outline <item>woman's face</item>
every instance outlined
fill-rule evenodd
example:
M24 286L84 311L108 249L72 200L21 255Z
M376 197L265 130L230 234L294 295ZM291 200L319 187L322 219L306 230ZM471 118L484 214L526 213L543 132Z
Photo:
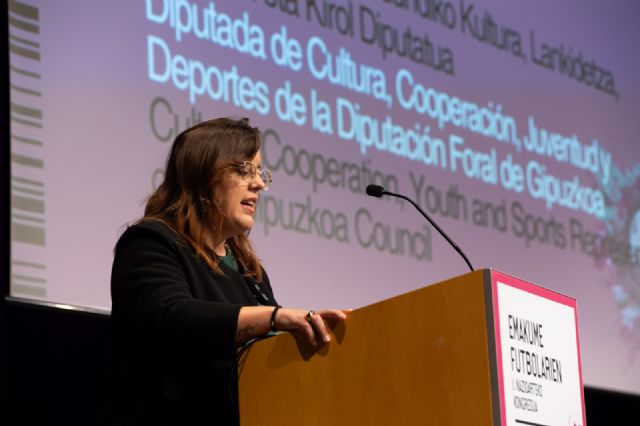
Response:
M253 216L257 206L260 190L264 189L264 184L257 173L253 178L249 176L243 177L237 172L231 172L223 181L220 186L215 192L214 199L221 210L225 218L222 228L222 237L226 239L251 230L254 221ZM259 151L250 161L257 166L258 171L261 167L261 160Z

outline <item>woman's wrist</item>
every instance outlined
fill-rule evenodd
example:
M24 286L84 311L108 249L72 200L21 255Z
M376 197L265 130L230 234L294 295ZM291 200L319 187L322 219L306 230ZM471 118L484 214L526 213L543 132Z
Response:
M276 317L278 310L283 307L281 305L277 305L273 310L270 317L270 324L269 324L271 332L275 332L279 331L276 326Z
M252 338L260 336L272 331L281 331L277 328L283 324L276 322L279 318L281 321L279 310L283 307L279 306L275 307L273 306L261 305L263 306L244 306L239 310L236 338L236 342L244 342Z

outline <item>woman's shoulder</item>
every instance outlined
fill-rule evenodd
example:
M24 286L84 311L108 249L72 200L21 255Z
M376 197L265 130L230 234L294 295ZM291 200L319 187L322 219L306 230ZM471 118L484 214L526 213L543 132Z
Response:
M141 239L147 239L166 244L174 245L177 244L181 246L183 245L182 239L177 232L173 230L170 226L161 220L149 219L144 219L128 226L124 232L120 237L116 245L116 250L120 247Z

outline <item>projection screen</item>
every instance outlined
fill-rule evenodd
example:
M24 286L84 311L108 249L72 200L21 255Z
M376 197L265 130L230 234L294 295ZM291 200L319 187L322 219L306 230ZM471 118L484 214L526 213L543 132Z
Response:
M640 38L637 1L567 1L325 0L252 0L42 1L8 1L11 93L11 296L110 310L109 280L114 243L128 225L141 217L145 199L163 178L163 168L173 137L191 124L218 116L247 117L264 131L263 166L273 171L274 186L261 196L251 237L283 306L355 308L467 272L465 262L410 205L394 198L368 198L363 189L372 182L416 200L464 250L476 268L492 267L577 299L584 384L640 394L640 155L636 143L640 128L639 60L634 45Z

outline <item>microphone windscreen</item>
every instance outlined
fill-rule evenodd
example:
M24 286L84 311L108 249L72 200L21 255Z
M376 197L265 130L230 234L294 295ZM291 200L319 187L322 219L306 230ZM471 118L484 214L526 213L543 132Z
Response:
M380 198L383 196L384 192L384 188L381 186L373 184L371 184L366 187L366 191L367 195L375 197Z

